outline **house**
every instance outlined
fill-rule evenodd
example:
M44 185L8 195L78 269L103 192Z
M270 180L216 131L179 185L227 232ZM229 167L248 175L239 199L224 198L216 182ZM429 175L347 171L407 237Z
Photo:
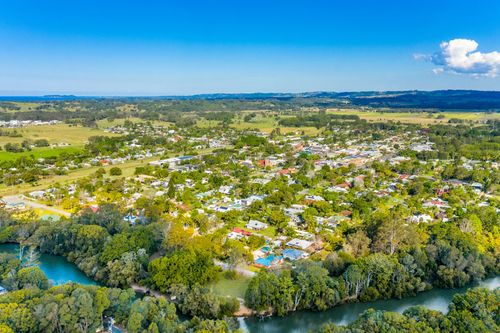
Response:
M425 222L423 223L428 223L432 221L433 219L430 215L426 214L416 214L410 217L410 222L416 223Z
M132 225L135 225L137 222L139 218L136 216L130 213L125 216L124 215L123 221L128 223Z
M415 143L411 144L409 148L414 151L418 152L427 151L431 151L433 150L431 145L434 143L429 142L421 144L422 143Z
M26 208L25 204L21 201L16 202L14 201L3 201L3 202L5 205L5 209L10 210L23 210Z
M131 199L135 201L138 200L142 195L142 194L137 192L135 193L133 193L131 197L133 198Z
M251 220L246 224L246 228L254 230L263 230L267 228L268 226L266 223L258 221L259 220Z
M424 207L428 208L429 207L448 208L449 208L449 206L446 201L439 199L434 199L424 203L423 206Z
M349 192L348 191L347 189L339 186L330 186L332 187L328 187L326 190L330 192L345 193Z
M403 182L407 182L409 179L409 175L407 174L402 174L398 176L399 180L401 180Z
M276 173L279 175L287 175L297 173L297 169L295 168L287 168L280 170Z
M298 248L304 250L310 247L313 243L313 242L305 240L295 238L286 243L287 246Z
M91 206L90 204L88 208L94 213L98 213L97 212L99 209L99 205L95 204L92 204Z
M317 195L306 195L305 198L306 201L314 202L315 201L322 201L326 200L322 197Z
M242 205L249 206L254 202L257 201L262 201L265 197L265 195L252 195L247 198L241 199L241 201Z
M473 189L481 190L483 189L483 185L482 184L477 182L473 182L471 185L471 187L475 188Z
M347 190L351 188L352 187L350 183L346 182L342 182L344 183L341 183L335 186L335 187L345 189L343 190Z
M294 204L295 205L291 205L291 207L283 209L286 216L292 217L294 215L298 215L304 212L304 211L306 207L307 206Z
M301 151L304 147L305 146L301 143L300 143L293 145L293 150L294 152Z
M352 211L348 210L344 210L340 212L340 216L341 215L345 217L349 217L352 216Z
M220 185L219 191L218 189L219 193L221 193L227 195L229 195L232 189L232 186L226 185L222 185L221 187Z
M243 229L236 227L232 230L232 231L236 233L240 234L244 236L251 236L252 234L252 233Z
M258 165L261 167L273 167L275 164L275 162L268 159L263 159L258 161Z
M230 239L235 240L239 240L243 238L244 236L242 234L234 232L233 230L232 232L228 233L227 237Z
M252 161L247 159L248 160L240 161L239 163L240 165L245 166L251 168L253 167L253 163Z
M291 261L294 261L305 258L309 255L305 252L300 250L294 249L286 249L282 251L282 255L284 259L287 259Z
M44 197L46 193L42 190L37 190L39 191L34 191L29 193L29 196L33 198L37 198L39 199Z

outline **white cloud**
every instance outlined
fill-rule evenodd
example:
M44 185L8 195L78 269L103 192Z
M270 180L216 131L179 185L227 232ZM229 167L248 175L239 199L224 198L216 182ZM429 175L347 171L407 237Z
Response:
M495 77L499 74L500 68L500 52L495 51L487 53L477 52L478 44L476 41L467 39L454 39L447 42L442 42L440 45L441 51L436 53L431 56L419 55L413 56L417 59L427 59L439 67L434 69L434 73L438 74L446 72L458 74L464 74L479 77Z

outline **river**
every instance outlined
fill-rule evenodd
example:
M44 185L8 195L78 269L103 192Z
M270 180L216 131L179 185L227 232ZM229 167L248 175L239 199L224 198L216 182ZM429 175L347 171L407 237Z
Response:
M355 303L345 304L322 312L298 311L285 317L271 317L260 320L253 317L239 320L241 327L244 331L251 333L304 333L320 327L329 321L342 325L348 324L357 318L361 313L370 308L389 311L402 312L411 306L420 305L446 313L454 294L465 292L469 287L455 289L434 289L421 293L416 296L402 299L381 300L367 303ZM40 254L40 267L55 285L63 284L70 281L86 285L93 285L98 284L88 277L72 263L60 256ZM495 277L481 282L477 285L492 289L500 287L500 277ZM7 253L18 254L18 244L0 244L0 253Z
M74 264L68 261L64 257L48 254L40 254L40 267L53 285L59 285L68 282L73 282L85 285L96 285L97 283L88 277ZM9 253L18 255L19 245L12 243L8 243L6 244L0 244L0 253Z
M421 305L427 308L440 311L446 314L449 304L456 293L464 293L469 287L455 289L435 289L417 294L417 296L400 299L381 300L367 303L351 303L338 306L324 312L299 311L284 317L271 317L260 320L256 318L250 318L240 319L240 324L244 331L252 333L264 332L269 333L302 333L317 329L327 322L334 322L335 324L344 325L354 321L361 313L370 308L381 310L392 311L401 313L409 307L417 305ZM500 277L497 277L485 280L476 285L492 289L500 287Z

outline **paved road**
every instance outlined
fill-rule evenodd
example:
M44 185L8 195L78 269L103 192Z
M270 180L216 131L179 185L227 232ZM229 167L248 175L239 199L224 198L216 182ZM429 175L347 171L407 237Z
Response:
M256 275L256 273L247 269L239 267L238 267L234 270L243 276L252 277ZM229 265L226 263L216 260L214 260L214 264L220 267L224 270L229 270Z
M168 299L167 295L161 293L157 291L151 289L145 286L140 285L136 283L132 283L130 286L135 292L139 292L145 294L149 292L149 294L154 296L155 297L164 297Z
M26 207L42 209L48 211L64 216L68 217L72 214L63 210L34 201L22 195L13 195L11 196L6 196L2 198L2 200L9 203L10 202L14 203L17 202L22 202Z

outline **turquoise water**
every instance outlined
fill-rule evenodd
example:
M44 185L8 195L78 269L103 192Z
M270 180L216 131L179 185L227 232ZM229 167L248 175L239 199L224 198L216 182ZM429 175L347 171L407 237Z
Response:
M361 313L370 308L381 310L392 311L401 313L408 308L412 306L419 305L446 313L448 309L449 304L456 293L464 293L469 287L455 289L435 289L421 293L414 297L399 299L383 300L366 303L354 303L342 305L323 312L301 311L296 312L285 317L271 317L260 320L257 318L251 318L239 319L240 325L245 332L256 333L264 332L269 333L305 333L316 329L329 322L333 322L340 325L345 325L355 320ZM493 289L500 287L500 277L488 279L476 285Z
M97 283L88 277L75 265L67 260L63 257L49 254L40 254L40 267L44 272L53 285L59 285L68 282L73 282L85 285L96 285ZM0 253L9 253L17 255L19 248L18 244L9 243L7 244L0 244Z

